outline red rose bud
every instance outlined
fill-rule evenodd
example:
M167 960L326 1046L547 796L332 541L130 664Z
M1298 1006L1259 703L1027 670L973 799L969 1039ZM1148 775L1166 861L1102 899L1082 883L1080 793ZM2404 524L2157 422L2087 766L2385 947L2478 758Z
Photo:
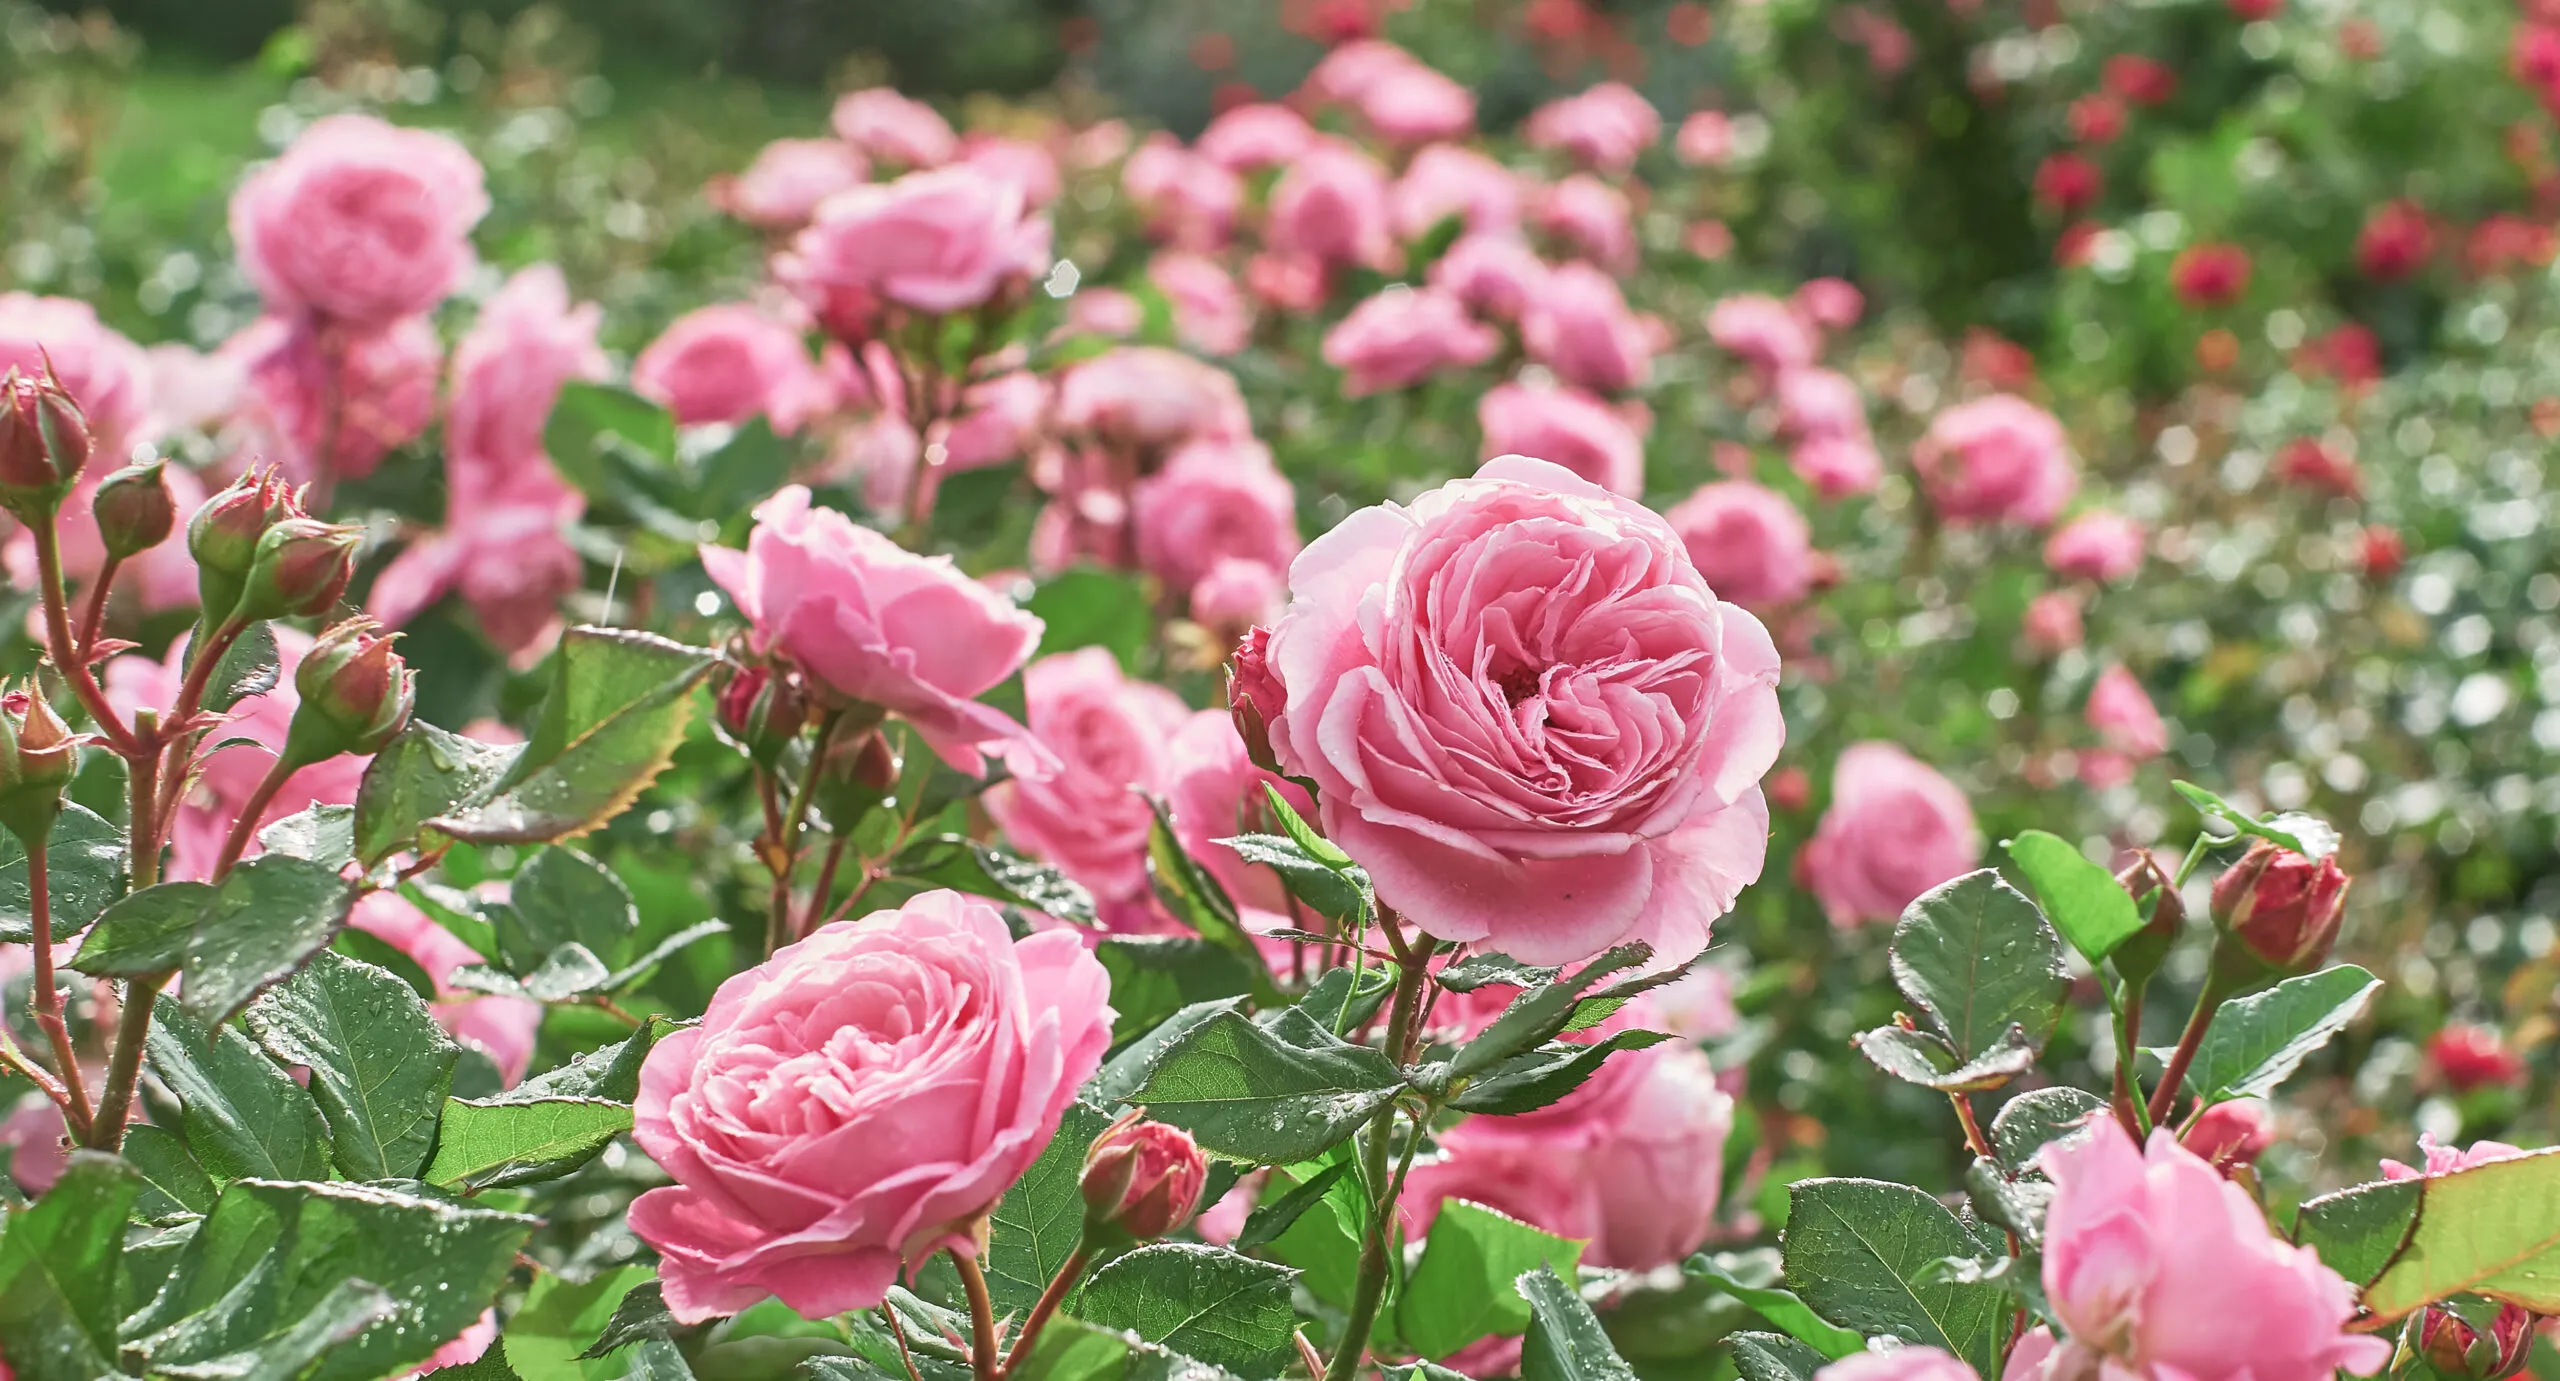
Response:
M2181 1145L2228 1175L2232 1169L2253 1164L2273 1140L2273 1123L2269 1106L2260 1099L2237 1099L2216 1104L2203 1112L2180 1138Z
M187 545L199 572L200 603L209 618L221 618L236 606L254 560L260 538L268 528L287 516L300 516L298 507L276 473L251 471L205 502L191 519Z
M2527 1070L2523 1059L2506 1046L2497 1030L2482 1026L2457 1023L2445 1026L2431 1039L2427 1054L2450 1088L2461 1094L2485 1086L2520 1085L2526 1081Z
M2212 914L2223 935L2257 964L2282 976L2309 972L2323 963L2335 941L2350 880L2331 857L2316 861L2264 839L2256 839L2242 858L2213 883Z
M2464 1300L2461 1305L2441 1304L2427 1306L2411 1326L2410 1348L2444 1381L2504 1381L2523 1372L2532 1350L2534 1315L2515 1304L2496 1304L2493 1316L2489 1300Z
M288 732L287 755L310 763L343 753L367 755L378 751L407 726L415 703L414 675L394 648L395 635L384 634L376 621L359 617L328 629L299 663L294 680L300 702Z
M1285 692L1266 662L1270 631L1267 627L1252 627L1239 642L1230 664L1228 694L1231 714L1247 748L1249 760L1265 771L1279 772L1269 735L1269 724L1286 705Z
M326 612L343 593L352 576L362 530L303 517L287 517L261 534L235 613L254 620L316 615Z
M1133 1112L1104 1132L1087 1153L1079 1187L1087 1206L1086 1233L1107 1233L1141 1241L1159 1238L1185 1223L1197 1207L1207 1177L1206 1159L1188 1133L1167 1125L1139 1120Z
M795 678L759 665L739 669L721 689L717 701L720 728L755 761L770 768L779 764L783 752L800 737L808 725L810 706L805 690Z
M50 514L86 466L93 446L86 420L78 404L51 379L34 379L13 368L0 381L0 505L33 523Z
M903 764L876 724L842 720L822 748L815 796L831 828L847 828L886 802L897 787Z
M2383 525L2369 525L2360 532L2358 543L2358 562L2367 578L2378 581L2388 581L2405 565L2407 550L2405 541L2396 530Z
M46 703L37 684L31 679L26 690L0 695L0 824L26 843L46 837L60 808L61 796L77 769L76 743L67 725Z
M108 554L121 560L156 546L168 538L175 525L174 502L165 481L163 462L155 461L122 468L100 481L91 507Z

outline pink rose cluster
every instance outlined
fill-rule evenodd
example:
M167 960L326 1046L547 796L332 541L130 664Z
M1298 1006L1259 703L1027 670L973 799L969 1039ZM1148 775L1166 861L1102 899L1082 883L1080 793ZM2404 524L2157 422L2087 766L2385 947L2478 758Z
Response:
M2051 521L2078 485L2062 425L2051 413L2012 394L1992 394L1950 407L1937 415L1913 451L1913 462L1934 505L1945 520L1957 525L1997 523L2039 527Z
M1789 443L1792 468L1820 497L1831 500L1874 491L1882 479L1882 462L1871 432L1864 397L1851 377L1820 365L1824 329L1852 326L1864 308L1857 289L1837 279L1817 279L1804 285L1791 299L1748 293L1724 297L1710 308L1705 323L1710 341L1745 363L1754 382L1775 399L1778 434Z
M905 174L892 182L860 184L818 204L809 223L774 262L774 274L831 334L848 341L868 340L885 325L892 311L933 317L976 309L1015 292L1049 268L1051 225L1036 211L1019 181L991 175L984 168L962 164Z
M1866 741L1845 749L1834 767L1831 802L1797 859L1801 877L1837 926L1894 920L1917 897L1975 867L1984 844L1965 795L1952 781L1891 743Z

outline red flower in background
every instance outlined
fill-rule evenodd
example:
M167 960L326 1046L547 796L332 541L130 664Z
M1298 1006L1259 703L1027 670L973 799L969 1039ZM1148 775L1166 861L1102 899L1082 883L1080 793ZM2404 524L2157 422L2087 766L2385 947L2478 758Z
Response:
M2047 157L2036 171L2033 186L2035 198L2041 204L2067 217L2074 215L2094 204L2102 189L2102 178L2097 165L2078 153L2066 150Z
M2528 1072L2522 1058L2509 1048L2495 1028L2454 1022L2440 1029L2429 1043L2428 1056L2452 1089L2459 1093L2491 1085L2515 1085L2523 1083Z
M2367 276L2380 281L2393 281L2407 277L2423 267L2433 248L2433 231L2424 209L2413 200L2403 198L2382 204L2371 211L2357 241L2357 264Z
M2176 74L2164 64L2136 54L2117 54L2108 58L2103 65L2102 80L2106 89L2137 105L2154 106L2164 104L2174 96L2177 86Z
M2340 326L2307 344L2297 352L2293 364L2298 372L2329 375L2348 385L2359 386L2379 380L2381 372L2378 342L2370 329L2354 322Z
M2353 457L2330 449L2314 438L2302 437L2287 443L2278 453L2273 468L2277 477L2284 482L2347 498L2360 498L2362 493L2361 475Z
M2087 262L2102 227L2094 221L2082 220L2066 226L2057 236L2054 254L2055 264L2064 267L2077 267Z
M2128 117L2122 99L2107 93L2097 93L2074 100L2069 110L2068 123L2072 137L2080 143L2103 144L2111 142L2123 132Z
M2463 250L2466 266L2475 277L2495 276L2520 267L2540 267L2549 263L2554 256L2555 242L2553 229L2504 212L2484 219L2470 231Z
M2030 350L1986 329L1977 327L1970 330L1964 339L1959 369L1966 379L1996 391L2020 391L2031 385L2035 377L2034 359Z
M2359 535L2357 556L2360 568L2368 578L2377 581L2388 580L2398 572L2405 563L2407 543L2396 530L2378 524L2365 527Z
M2231 13L2244 22L2267 21L2283 11L2285 0L2227 0Z
M2181 300L2191 306L2225 306L2239 299L2248 287L2252 266L2247 250L2230 243L2199 243L2181 252L2171 266L2171 286Z

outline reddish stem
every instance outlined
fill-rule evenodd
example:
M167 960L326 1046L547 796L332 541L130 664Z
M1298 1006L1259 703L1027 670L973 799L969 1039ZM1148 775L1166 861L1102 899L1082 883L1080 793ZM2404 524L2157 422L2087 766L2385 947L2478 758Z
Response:
M32 922L35 1020L48 1037L68 1101L64 1112L75 1136L86 1136L93 1113L64 1016L55 970L46 840L39 838L25 841Z

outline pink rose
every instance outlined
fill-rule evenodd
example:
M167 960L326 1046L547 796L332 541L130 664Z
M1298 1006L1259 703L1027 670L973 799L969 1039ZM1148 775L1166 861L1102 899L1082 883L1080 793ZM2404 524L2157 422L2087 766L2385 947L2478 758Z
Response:
M602 309L593 303L573 306L566 283L557 267L541 263L518 272L483 306L479 318L454 351L444 439L449 467L456 469L550 467L543 454L543 430L563 384L573 379L604 378L608 363L595 342Z
M1226 246L1246 192L1237 173L1182 146L1170 136L1158 132L1131 154L1122 168L1122 189L1147 215L1150 235L1177 248L1201 252L1213 251Z
M1621 412L1571 386L1538 387L1509 381L1487 391L1478 402L1483 458L1509 454L1534 456L1562 466L1587 480L1628 498L1640 497L1644 488L1644 435Z
M1475 149L1453 144L1431 144L1417 152L1391 190L1391 213L1396 233L1409 243L1423 238L1445 219L1458 216L1468 233L1502 232L1516 228L1521 216L1522 189L1520 179L1507 168Z
M477 501L462 500L460 488L448 509L448 529L413 542L381 570L367 598L368 611L390 629L408 624L448 592L458 591L472 608L484 636L520 670L528 669L550 651L563 627L558 603L584 584L585 566L562 532L583 507L583 500L550 476L547 467L532 474L556 487L552 495L497 496Z
M1843 329L1855 325L1862 315L1864 308L1864 295L1851 283L1837 277L1824 277L1810 280L1799 286L1792 299L1792 305L1809 321L1824 328Z
M1808 366L1784 369L1777 377L1775 392L1782 432L1801 440L1834 437L1867 440L1870 431L1864 399L1856 384L1844 374L1828 369Z
M1233 849L1217 842L1244 834L1277 832L1262 794L1265 784L1274 788L1303 815L1312 817L1315 807L1304 790L1252 765L1230 712L1204 709L1189 717L1174 738L1165 796L1175 833L1185 852L1216 880L1241 909L1287 918L1293 905L1279 875L1271 868L1246 863Z
M1429 269L1429 285L1451 293L1478 316L1494 320L1517 321L1544 289L1549 268L1523 240L1500 233L1472 233L1461 236Z
M1730 970L1711 964L1701 964L1673 982L1641 993L1629 1004L1630 1025L1642 1029L1663 1031L1689 1041L1714 1041L1731 1034L1740 1026L1740 1016L1734 1002L1734 979Z
M1345 372L1344 394L1351 397L1410 387L1444 371L1483 363L1501 347L1501 337L1494 329L1473 319L1455 296L1439 289L1392 285L1359 304L1325 335L1322 350L1324 361Z
M1723 111L1706 110L1695 112L1685 118L1675 134L1673 151L1682 163L1695 167L1709 166L1720 167L1729 162L1733 154L1732 121Z
M1332 287L1332 271L1321 260L1297 255L1265 252L1254 255L1246 264L1244 278L1249 291L1263 304L1291 313L1311 313L1322 306Z
M2167 750L2169 740L2167 728L2142 686L2121 664L2109 666L2094 682L2085 710L2087 720L2110 749L2138 760L2158 756Z
M1718 592L1753 609L1772 608L1800 600L1812 586L1815 562L1808 521L1784 495L1750 481L1738 479L1706 483L1664 516L1681 538L1700 573Z
M2215 1104L2198 1113L2180 1137L2180 1145L2228 1174L2232 1169L2253 1164L2273 1140L2275 1132L2273 1114L2267 1101L2257 1098L2238 1098Z
M1219 636L1221 642L1232 643L1256 625L1263 625L1276 618L1285 604L1285 577L1280 569L1248 558L1220 557L1191 587L1188 598L1189 617Z
M1393 261L1395 246L1388 218L1389 189L1385 173L1371 157L1347 145L1329 141L1313 147L1287 167L1272 188L1265 234L1269 248L1282 255L1330 266L1384 268Z
M1878 1351L1861 1351L1816 1370L1813 1381L1979 1381L1971 1365L1938 1348L1919 1346L1900 1346Z
M1051 226L1047 220L1030 214L1021 187L963 165L906 175L888 184L867 184L839 194L821 205L812 224L800 233L777 272L817 310L851 296L873 298L927 313L951 313L976 308L1049 267Z
M422 967L435 985L438 999L429 1009L439 1025L456 1039L488 1055L510 1087L523 1078L529 1065L543 1015L542 1004L525 998L477 995L447 982L454 969L485 962L479 953L395 892L378 891L365 894L355 905L348 924L388 943Z
M745 303L722 303L696 309L678 318L635 359L630 377L633 391L668 408L680 424L739 423L764 415L778 432L795 433L813 413L825 410L832 394L811 359L800 332Z
M427 317L408 317L381 329L356 334L268 315L228 339L219 351L246 369L247 392L233 416L238 450L283 465L289 475L305 482L325 474L354 479L371 473L387 453L420 437L434 418L443 346Z
M1013 673L1038 643L1043 623L987 587L962 575L948 557L915 555L833 510L814 508L807 488L795 485L780 491L755 510L756 525L745 551L705 545L700 554L708 575L731 595L753 627L756 650L786 654L828 694L874 704L902 716L948 763L973 774L982 768L981 749L1019 738L1022 727L974 699Z
M1380 897L1432 935L1493 947L1533 963L1566 963L1628 938L1649 940L1664 959L1683 959L1704 947L1707 926L1758 873L1765 859L1768 814L1758 787L1785 735L1776 700L1777 654L1761 624L1706 585L1668 524L1640 506L1544 461L1504 456L1403 506L1363 509L1308 546L1290 570L1292 602L1271 634L1268 657L1286 698L1269 727L1282 766L1318 783L1325 831L1370 870Z
M1107 287L1088 287L1079 291L1069 300L1067 319L1061 331L1067 335L1085 334L1112 337L1128 337L1137 334L1144 324L1144 308L1133 295L1120 289Z
M2011 394L1995 394L1953 406L1938 414L1913 450L1913 462L1940 513L1951 523L2004 522L2038 526L2050 521L2077 485L2062 426L2050 413Z
M1834 500L1852 495L1873 492L1882 482L1882 461L1870 437L1860 436L1818 436L1799 442L1790 453L1791 467L1823 499Z
M721 985L701 1023L665 1036L643 1066L634 1139L677 1183L642 1194L629 1208L630 1227L659 1250L667 1306L688 1324L736 1312L770 1295L807 1317L876 1307L901 1274L938 1250L976 1254L971 1228L1043 1151L1079 1086L1098 1069L1113 1027L1106 972L1073 932L1050 931L1014 943L996 906L944 890L920 894L895 912L827 926Z
M13 367L30 378L41 378L49 371L79 404L92 430L95 450L91 465L104 471L122 467L133 444L157 439L148 433L155 413L152 360L138 345L99 321L91 305L72 299L12 292L0 295L0 374Z
M962 392L960 415L941 427L940 439L945 449L944 469L952 471L968 470L1002 463L1026 453L1040 438L1050 402L1050 386L1044 378L1027 370L1017 370L972 384Z
M233 412L246 385L246 370L238 362L176 342L165 342L146 347L148 397L152 406L142 426L146 435L164 436L176 432L210 430ZM57 367L69 373L56 352ZM92 426L100 420L91 413Z
M1709 338L1719 347L1738 356L1757 369L1775 373L1809 366L1819 354L1819 337L1787 302L1762 294L1736 294L1717 301L1705 317Z
M1230 355L1245 348L1253 322L1250 304L1233 277L1211 258L1186 252L1167 251L1156 254L1147 267L1149 280L1167 297L1177 333L1187 345L1212 355Z
M2097 1119L2087 1134L2047 1146L2039 1160L2056 1187L2045 1225L2044 1287L2069 1336L2046 1363L2047 1376L2085 1375L2098 1370L2154 1381L2325 1381L2338 1370L2370 1375L2391 1357L2391 1342L2344 1331L2355 1312L2354 1291L2312 1251L2271 1234L2256 1201L2160 1128L2141 1149L2114 1119Z
M2141 523L2127 516L2106 510L2092 510L2056 530L2048 539L2043 552L2047 565L2058 574L2100 583L2127 579L2139 570L2145 552L2145 534Z
M1359 93L1354 102L1370 130L1389 143L1410 145L1465 136L1474 125L1476 101L1472 90L1435 69L1415 62L1385 71Z
M871 158L904 166L910 170L935 168L952 160L958 152L958 138L946 120L931 107L884 86L848 93L835 102L829 124L838 138Z
M1300 549L1294 487L1273 467L1266 450L1251 443L1199 442L1177 449L1157 472L1139 481L1131 493L1137 562L1173 590L1190 590L1220 559L1235 558L1256 562L1275 570L1285 568Z
M1121 347L1073 366L1060 383L1055 413L1057 426L1117 446L1159 451L1193 440L1247 440L1251 434L1250 420L1238 384L1223 370L1178 351L1148 346Z
M1338 102L1355 101L1372 86L1396 74L1422 65L1412 54L1390 42L1367 37L1334 46L1305 78L1303 89L1318 100Z
M1041 658L1024 669L1025 716L1031 735L1056 758L1058 766L1046 773L1000 782L985 795L988 812L1011 842L1033 856L1051 862L1105 903L1138 902L1147 897L1146 848L1153 817L1148 798L1164 790L1171 738L1191 713L1172 692L1152 683L1127 679L1109 650L1091 647Z
M1254 102L1227 109L1211 121L1196 140L1195 151L1200 156L1233 172L1244 173L1287 164L1309 148L1318 136L1303 116L1287 106L1268 102Z
M2030 600L2022 618L2022 635L2032 651L2048 656L2080 646L2084 638L2083 620L2077 600L2068 591L2046 591Z
M246 178L230 203L230 232L244 270L273 313L309 312L358 328L379 328L428 311L457 287L476 261L467 234L490 208L480 166L460 144L441 134L395 127L371 116L341 113L314 122L281 155Z
M2430 1133L2421 1133L2419 1143L2422 1159L2422 1168L2386 1158L2379 1163L2385 1179L2394 1181L2446 1174L2526 1154L2522 1148L2510 1144L2487 1140L2476 1141L2467 1149L2439 1145Z
M495 1310L484 1310L481 1315L455 1337L435 1349L426 1360L404 1375L408 1377L422 1376L449 1367L458 1367L477 1361L498 1338L499 1330Z
M1523 345L1530 356L1568 380L1597 392L1618 392L1646 382L1657 346L1654 330L1628 309L1615 281L1601 269L1577 261L1550 270L1522 319Z
M1843 751L1834 769L1831 803L1798 858L1804 879L1835 924L1846 927L1869 921L1894 921L1915 898L1975 867L1983 846L1968 801L1953 782L1889 742L1856 743Z
M1576 173L1545 189L1538 198L1536 214L1539 228L1583 257L1614 273L1623 274L1635 268L1638 251L1630 204L1623 193L1589 174Z
M1044 207L1054 202L1062 190L1062 177L1056 160L1044 146L1029 140L981 133L968 136L962 143L960 163L996 181L1010 184L1018 188L1027 207Z
M869 166L861 151L837 139L787 138L768 142L742 174L715 180L708 192L713 203L728 214L751 225L770 230L795 230L806 224L819 204L834 194L864 182Z
M1533 147L1560 150L1581 163L1610 171L1624 171L1661 136L1661 117L1653 105L1629 86L1613 81L1600 83L1579 94L1551 101L1533 110L1525 126L1526 139Z

